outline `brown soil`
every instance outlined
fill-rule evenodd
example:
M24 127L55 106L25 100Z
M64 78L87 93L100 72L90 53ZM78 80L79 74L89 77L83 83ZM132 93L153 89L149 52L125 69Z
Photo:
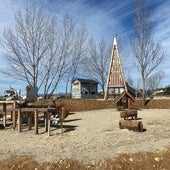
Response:
M57 170L97 170L120 170L118 169L125 170L155 170L161 170L161 169L165 170L169 170L170 168L169 159L170 161L170 148L166 150L158 153L155 153L143 152L132 154L122 154L112 160L112 159L105 160L104 162L100 162L93 164L84 164L78 161L74 160L62 160L62 159L56 162L51 163L49 162L45 162L41 164L37 162L34 158L26 156L18 156L14 158L13 157L9 159L2 163L1 161L0 169L5 170L20 170L26 169L29 170Z
M28 132L26 124L23 128L23 132L18 134L17 130L13 130L10 125L4 129L0 129L0 162L1 160L0 169L5 170L31 169L38 170L51 170L55 169L64 170L68 169L73 170L77 169L86 170L88 169L93 170L114 170L121 169L132 170L130 169L139 170L158 170L160 169L169 170L170 166L169 162L170 158L170 109L144 109L138 111L138 119L143 122L145 130L144 132L136 132L125 129L119 129L120 113L115 109L105 109L101 110L85 111L71 113L65 120L63 125L64 129L64 133L61 133L60 127L52 127L52 136L48 137L46 132L44 134L44 127L40 126L39 129L40 135L34 135L34 129Z
M143 123L146 131L142 133L119 129L118 124L120 119L119 112L114 109L109 109L113 107L113 105L110 101L105 103L101 102L81 100L81 104L76 100L67 101L66 104L70 111L76 111L67 117L64 123L64 134L59 133L61 129L52 128L52 136L47 138L47 134L42 132L42 127L39 128L40 134L35 136L33 131L28 132L25 128L22 133L18 134L17 130L13 130L10 126L5 129L0 129L0 170L18 170L22 169L35 170L55 170L53 169L62 170L74 170L78 169L85 170L119 170L117 169L126 170L158 170L162 169L166 170L170 170L170 126L169 128L170 120L170 104L169 100L157 100L149 102L147 108L169 108L167 109L146 109L138 111L138 116ZM105 108L110 108L105 110L81 111L83 110L102 109ZM138 109L141 104L137 104ZM62 100L61 103L65 105Z

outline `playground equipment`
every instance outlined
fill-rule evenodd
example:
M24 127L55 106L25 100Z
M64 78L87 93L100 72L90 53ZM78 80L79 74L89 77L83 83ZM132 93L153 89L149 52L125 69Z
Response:
M120 112L120 117L124 119L125 120L120 120L119 123L119 128L122 129L126 129L133 130L141 132L145 131L143 129L143 125L142 121L138 121L137 118L137 110L135 109L126 109ZM128 118L131 117L131 119Z

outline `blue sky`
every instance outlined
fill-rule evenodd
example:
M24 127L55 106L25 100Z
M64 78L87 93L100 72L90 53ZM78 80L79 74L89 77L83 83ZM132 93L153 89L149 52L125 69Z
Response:
M132 20L134 13L134 6L135 0L34 0L35 3L36 1L36 5L41 5L46 13L48 14L60 16L66 11L71 14L77 23L79 23L83 20L86 24L90 35L93 35L94 38L98 40L104 38L109 43L107 44L112 44L113 36L114 33L118 34L118 38L121 44L122 60L125 55L130 56L130 54L127 49L128 49L128 36L131 31L132 25ZM145 0L154 14L154 23L155 21L154 34L155 40L161 42L165 52L166 56L165 60L160 69L165 72L166 76L161 82L161 86L165 86L170 85L170 55L170 16L169 12L170 6L170 0ZM22 9L27 4L31 3L33 0L0 0L0 37L2 34L3 30L13 23L13 18L15 13L18 9ZM18 81L14 80L7 80L10 78L4 76L0 74L0 95L2 95L4 90L11 85L16 89L20 89L24 92L23 84ZM125 75L129 73L136 83L135 85L140 81L140 77L133 67L129 68L125 68ZM7 67L3 62L3 58L0 52L0 57L1 67ZM124 65L126 65L126 61L122 61Z

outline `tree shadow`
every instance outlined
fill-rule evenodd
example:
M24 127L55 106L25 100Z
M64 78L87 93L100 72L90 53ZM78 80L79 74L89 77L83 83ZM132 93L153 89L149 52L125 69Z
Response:
M142 118L138 118L135 120L142 120Z
M62 122L69 122L81 120L83 119L79 118L77 119L73 119L65 120Z
M138 130L130 130L129 128L129 131L138 132L143 133L141 132L146 132L148 130L145 128L144 127L142 131Z
M3 124L0 124L0 130L6 129L5 128Z
M79 126L69 125L64 125L61 127L65 130L63 130L64 133L76 130L76 128Z
M147 131L146 127L145 129L144 127L143 132Z
M59 123L58 125L53 125L50 127L56 128L51 130L51 131L55 131L57 129L61 129L62 131L62 133L64 133L76 130L76 128L79 126L69 125L62 125L62 127Z
M145 101L145 107L150 101L151 99L152 101L153 97L150 98Z
M71 112L70 111L69 115L72 115L77 113Z
M6 122L6 126L4 128L3 122L1 125L0 123L0 128L1 130L6 129L10 129L13 123L11 122Z

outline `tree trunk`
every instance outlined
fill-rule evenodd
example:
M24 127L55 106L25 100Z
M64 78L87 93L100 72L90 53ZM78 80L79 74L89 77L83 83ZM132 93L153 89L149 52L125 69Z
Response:
M143 107L145 107L146 96L145 91L145 81L144 74L142 74L142 88L143 86L142 95L142 99Z

